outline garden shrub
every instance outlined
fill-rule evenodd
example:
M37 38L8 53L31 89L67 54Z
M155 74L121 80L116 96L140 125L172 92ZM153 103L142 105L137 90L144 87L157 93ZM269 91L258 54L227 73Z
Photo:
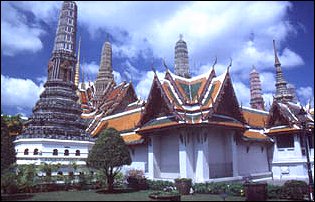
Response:
M308 186L306 182L297 180L290 180L286 182L285 183L281 189L281 197L284 198L296 200L303 200L305 195L308 193Z
M154 180L147 180L149 189L152 190L162 190L168 187L174 187L174 183L170 181Z
M228 182L230 183L224 182L213 182L209 183L195 183L195 185L193 187L196 193L209 194L219 194L226 193L230 195L237 196L242 196L244 195L244 191L243 184L234 182Z
M143 190L148 189L148 185L147 180L144 175L143 171L141 170L131 169L133 170L129 170L127 174L127 181L129 186L134 189L139 190Z
M281 194L281 186L274 185L268 184L267 186L267 190L268 198L275 198L279 199Z

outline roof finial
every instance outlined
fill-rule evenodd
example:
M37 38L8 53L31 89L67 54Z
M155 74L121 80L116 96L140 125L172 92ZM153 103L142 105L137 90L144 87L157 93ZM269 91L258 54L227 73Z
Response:
M154 64L153 59L151 63L151 68L155 75L156 75L156 69L154 68Z
M168 65L167 67L165 60L165 57L162 59L163 65L166 69L166 71L169 71Z
M230 63L227 69L227 71L229 71L231 66L232 66L232 58L230 56Z
M179 37L181 41L183 37L183 34L180 34Z
M275 40L273 40L273 45L275 57L275 65L281 65L281 64L278 58L275 44Z
M215 56L215 60L212 66L213 69L214 67L217 63L217 56Z

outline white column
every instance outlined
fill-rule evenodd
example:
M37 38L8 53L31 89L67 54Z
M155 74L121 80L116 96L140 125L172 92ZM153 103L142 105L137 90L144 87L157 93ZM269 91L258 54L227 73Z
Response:
M179 136L179 159L180 177L183 178L187 178L187 162L188 160L186 148L187 143L186 138L186 134L182 133Z
M301 136L300 138L298 134L295 134L294 137L294 149L295 155L301 158L302 158L301 146L301 142L303 141Z
M160 176L159 159L159 137L151 137L148 146L148 175L149 179L159 178Z
M196 133L197 138L196 145L197 156L196 163L196 182L205 182L203 181L209 179L209 165L208 161L209 157L209 150L208 139L209 139L206 132L201 133L197 134Z
M238 176L238 164L237 151L236 138L236 134L234 130L232 134L230 137L231 138L230 140L231 144L232 160L233 176L234 177Z
M154 177L154 157L153 150L152 139L154 138L150 138L149 140L148 147L148 177L149 179L153 179Z
M194 151L192 150L193 142L192 136L186 132L179 134L179 157L180 173L180 177L183 178L193 178L193 168L192 164L193 160L193 153Z

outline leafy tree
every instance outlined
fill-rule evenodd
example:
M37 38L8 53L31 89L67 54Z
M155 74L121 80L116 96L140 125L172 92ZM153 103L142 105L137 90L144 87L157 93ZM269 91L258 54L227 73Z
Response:
M34 187L38 180L36 174L36 166L33 164L28 164L26 165L18 165L17 172L18 173L17 178L18 184L21 189L27 192L32 192L32 188Z
M13 142L15 138L10 135L10 131L12 128L13 127L12 124L8 124L10 123L10 117L5 115L1 114L1 172L8 168L12 164L16 161L15 151Z
M127 146L119 134L118 131L112 128L109 128L101 133L99 137L96 141L95 144L89 153L87 161L87 165L93 168L103 170L105 174L107 179L108 189L109 193L113 191L114 178L120 171L123 165L131 165L131 159L129 151Z

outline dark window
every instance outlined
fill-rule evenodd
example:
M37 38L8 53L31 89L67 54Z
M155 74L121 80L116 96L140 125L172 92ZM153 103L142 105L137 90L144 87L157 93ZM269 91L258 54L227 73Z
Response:
M80 156L80 150L76 150L75 156Z
M264 149L263 145L261 148L261 152L263 153Z
M33 155L38 155L38 149L34 149Z
M25 149L24 151L24 155L28 155L29 153L29 149Z
M53 150L53 155L58 155L58 150L56 149Z
M294 147L294 139L293 135L284 135L277 137L277 147L280 148L288 148L292 147L290 148Z
M65 150L64 152L64 156L69 156L69 150Z
M248 154L249 150L249 146L246 147L246 151Z

